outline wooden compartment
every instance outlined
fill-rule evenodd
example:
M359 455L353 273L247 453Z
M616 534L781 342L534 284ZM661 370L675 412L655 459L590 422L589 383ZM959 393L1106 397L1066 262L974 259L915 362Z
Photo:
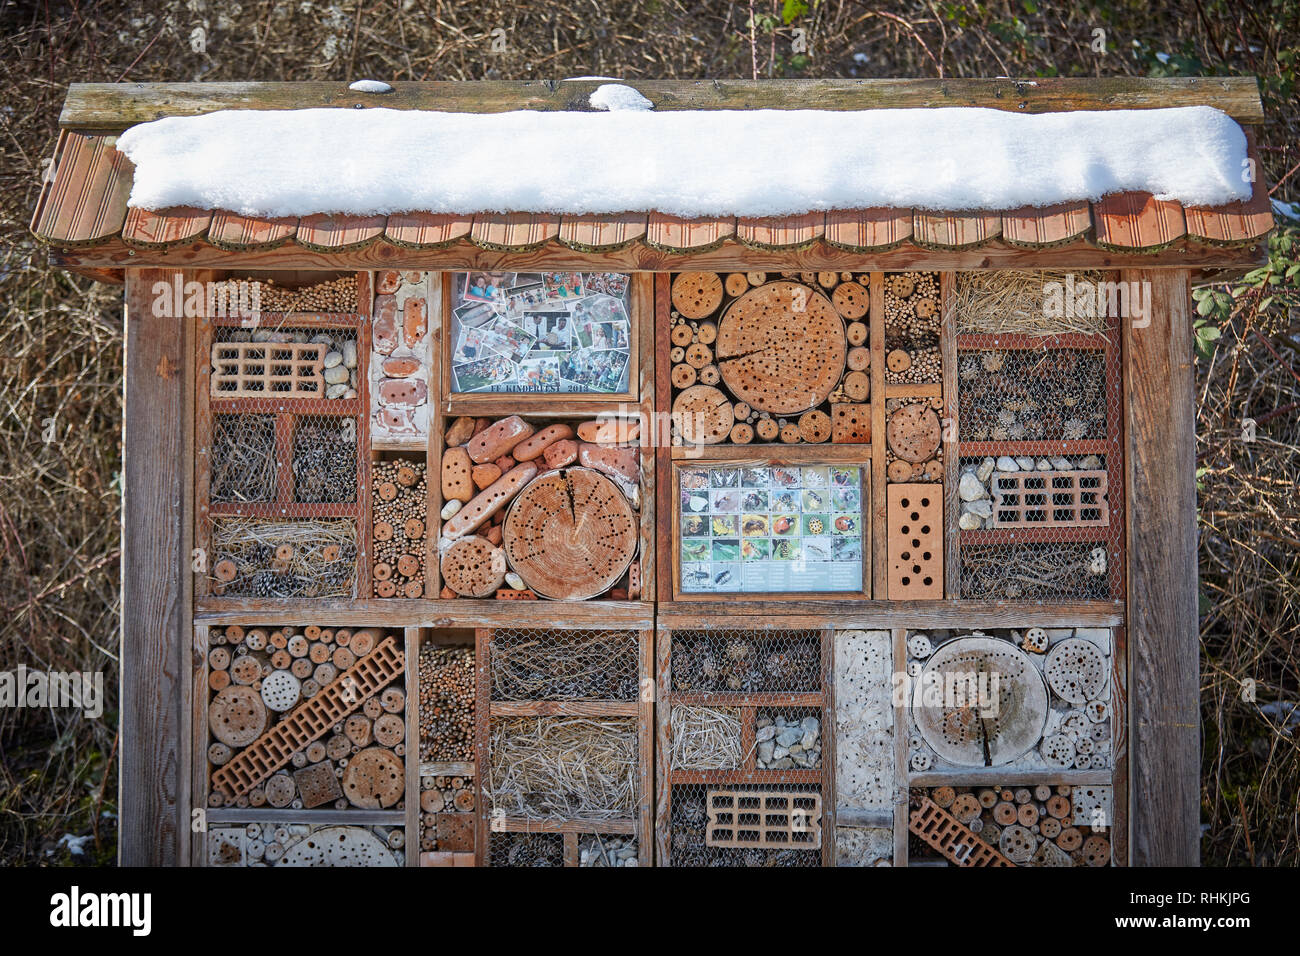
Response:
M480 865L580 865L584 843L592 860L591 836L610 835L635 848L638 865L651 865L653 710L653 631L625 627L556 628L496 627L476 631L477 690L475 724L475 751L479 769L477 853Z
M473 865L481 802L474 739L476 700L475 637L473 629L452 627L419 630L416 678L418 694L413 733L419 742L416 790L419 866Z
M835 804L834 692L832 682L833 637L830 628L785 627L777 614L765 628L729 629L722 618L702 622L700 627L659 627L657 641L658 727L656 844L658 865L822 866L834 860Z

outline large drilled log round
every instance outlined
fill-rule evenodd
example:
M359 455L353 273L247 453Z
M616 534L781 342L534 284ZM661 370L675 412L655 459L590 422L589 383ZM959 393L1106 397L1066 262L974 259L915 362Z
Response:
M591 469L576 467L540 474L521 491L511 505L503 525L503 546L510 566L534 592L547 598L566 600L584 600L604 593L625 573L638 547L638 525L634 511L624 495L612 480Z
M724 312L714 350L723 380L733 394L755 409L781 415L804 413L825 401L844 374L847 349L844 324L824 294L800 283L784 281L764 284L739 298Z

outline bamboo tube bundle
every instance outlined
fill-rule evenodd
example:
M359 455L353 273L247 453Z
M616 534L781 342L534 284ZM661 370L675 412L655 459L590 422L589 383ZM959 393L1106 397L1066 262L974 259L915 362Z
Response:
M474 761L473 732L475 698L474 677L474 650L466 647L441 647L426 643L420 650L418 680L420 691L419 708L420 758L422 762L439 761Z
M372 527L374 543L372 577L374 594L379 597L419 598L424 596L426 578L427 522L428 505L425 462L416 458L375 462L372 467Z

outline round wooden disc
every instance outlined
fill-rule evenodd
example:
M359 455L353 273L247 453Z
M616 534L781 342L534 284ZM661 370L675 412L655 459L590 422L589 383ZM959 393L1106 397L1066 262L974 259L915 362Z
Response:
M373 530L374 539L378 541L388 541L393 537L394 531L393 527L390 523L383 521L378 521L374 523Z
M365 809L377 809L391 807L402 797L404 786L404 767L402 761L390 751L381 747L371 747L361 751L350 760L343 776L343 793L354 806Z
M706 345L711 345L717 339L717 325L710 321L700 322L696 331L696 341L701 344Z
M783 280L751 290L728 307L721 322L715 350L722 379L734 395L757 409L779 414L797 414L823 403L844 374L847 347L843 323L823 294L798 283Z
M857 402L865 401L870 395L870 379L866 372L860 371L850 371L844 376L843 387L845 396L852 401Z
M904 350L900 349L896 349L889 352L886 358L886 363L889 370L895 372L903 372L910 368L912 364L911 356Z
M889 290L898 298L907 298L911 296L915 288L915 283L911 276L905 273L901 273L890 276L887 281Z
M778 436L779 430L778 424L774 419L768 418L761 418L756 425L756 431L759 437L765 441L770 441Z
M396 476L398 483L406 487L410 487L414 485L418 478L418 473L414 467L407 465L402 465L398 467Z
M725 282L725 289L728 295L734 297L738 297L748 290L749 284L747 277L744 273L731 273L727 275Z
M404 523L404 534L408 540L415 540L422 539L425 534L425 526L423 521L413 517L408 519Z
M394 714L383 714L375 721L373 731L376 742L387 747L392 747L404 740L405 730L403 719Z
M696 369L688 364L682 363L673 366L671 373L671 382L673 386L679 390L684 390L690 387L696 383L697 375Z
M865 316L869 309L869 295L866 289L857 283L852 281L839 284L832 294L832 303L837 312L847 320L856 320Z
M717 366L710 364L700 369L699 374L699 381L705 385L714 386L718 384L720 380L720 374Z
M397 494L397 488L392 482L384 482L379 485L378 490L379 497L385 501L393 500Z
M694 336L691 327L685 323L679 323L674 325L670 333L670 337L673 344L678 347L682 347L690 344Z
M292 778L288 773L276 773L265 783L264 790L267 803L274 808L286 808L294 798L296 788Z
M896 482L904 482L910 480L912 473L912 469L910 464L900 459L894 459L887 467L887 476L889 481Z
M626 571L637 550L638 532L636 517L624 494L608 477L587 468L570 468L541 475L531 481L512 502L503 525L503 545L510 566L536 594L553 599L580 600L597 596L612 587Z
M700 369L709 364L712 359L712 351L708 346L697 342L693 344L686 349L685 356L687 364L693 368Z
M671 295L673 306L681 315L689 319L703 318L715 311L722 302L724 289L723 281L717 273L709 272L686 272L678 275L673 282Z
M261 675L261 667L256 658L250 655L246 655L236 658L230 668L231 677L236 684L247 685L258 679Z
M214 568L214 574L219 581L227 583L234 580L238 573L236 564L231 559L224 559L217 562Z
M265 728L267 719L267 709L258 693L248 686L236 684L227 687L215 696L209 707L209 724L214 737L231 747L243 747L249 745L259 737Z
M933 317L938 312L938 303L932 298L924 298L917 301L914 306L914 310L918 318L925 319Z
M865 371L869 368L870 362L870 353L869 349L861 346L855 346L849 349L847 362L848 368L854 371Z
M895 410L890 416L886 431L889 447L898 457L910 462L922 462L930 458L939 448L942 435L940 420L932 408L923 403L912 403Z
M819 410L813 410L800 417L798 424L801 437L807 443L823 443L831 437L831 419L827 414Z
M738 422L732 428L730 434L731 441L736 444L747 444L753 441L754 435L754 430L749 424L742 422Z
M680 393L674 401L672 408L672 420L677 427L685 444L717 444L726 438L734 422L733 406L725 394L715 387L701 384L693 386Z
M410 554L402 554L398 560L398 571L405 577L409 578L414 576L419 570L419 559L416 555Z
M467 597L484 598L493 594L503 584L507 570L505 552L484 538L476 535L459 538L442 556L441 567L444 582L459 594Z
M798 424L794 423L788 423L780 429L780 441L787 444L793 444L799 442L801 437L801 433Z

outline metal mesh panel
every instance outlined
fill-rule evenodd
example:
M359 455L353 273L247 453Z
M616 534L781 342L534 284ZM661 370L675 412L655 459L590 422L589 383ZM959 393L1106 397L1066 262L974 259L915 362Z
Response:
M909 794L909 859L913 862L943 859L956 866L1104 866L1112 864L1111 787L1094 786L1001 785L992 783L973 787L951 787L913 788Z
M358 558L369 546L358 538L368 503L369 459L365 409L366 332L360 316L319 316L290 318L249 328L230 318L215 319L210 327L209 401L212 426L204 456L207 460L207 509L213 535L209 585L213 594L282 598L356 596L358 581L369 569L358 569Z
M208 765L212 780L208 806L259 807L305 809L397 809L403 805L406 722L402 636L373 629L328 628L312 625L269 628L232 626L210 629L208 656Z
M492 832L489 841L489 865L496 867L560 867L564 865L563 835L555 833Z
M638 843L635 838L627 835L592 834L580 836L578 840L579 861L578 867L630 867L638 866Z
M636 717L597 717L557 716L493 718L490 725L490 748L487 784L494 815L562 821L632 818L638 810L638 734Z
M775 784L751 785L713 784L678 784L671 786L670 861L673 866L817 867L821 865L821 823L820 788L815 785ZM737 843L749 845L723 846L718 843Z
M820 769L822 749L822 713L819 707L762 707L757 710L756 723L756 766L760 770Z
M491 661L492 699L498 701L558 700L637 700L639 689L638 634L627 630L565 630L504 628L493 631Z
M1019 601L1117 600L1123 598L1124 520L1119 333L1113 325L1103 334L1066 334L1040 337L1022 334L958 336L958 428L961 455L958 505L960 596L965 599Z
M717 629L705 631L677 631L673 633L671 660L671 691L679 693L734 692L816 692L821 690L821 635L819 631L774 629L761 631Z

